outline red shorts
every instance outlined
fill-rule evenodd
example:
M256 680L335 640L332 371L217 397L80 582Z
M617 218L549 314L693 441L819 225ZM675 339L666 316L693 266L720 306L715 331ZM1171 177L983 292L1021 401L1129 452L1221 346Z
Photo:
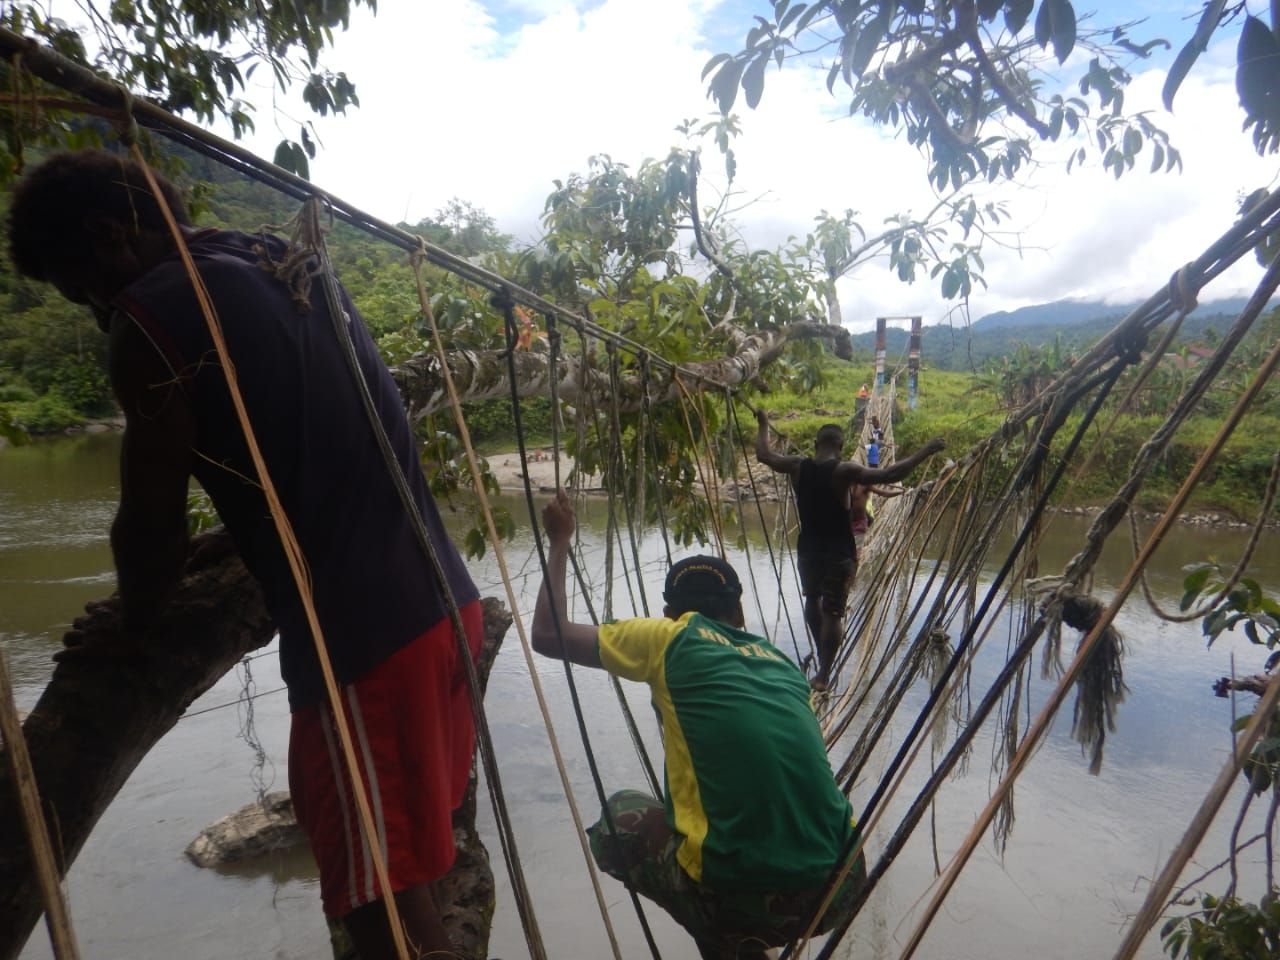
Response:
M355 683L340 688L346 717L393 891L400 891L440 878L450 869L456 855L450 816L463 800L472 762L475 734L467 683L451 621L446 619L402 648ZM325 914L336 918L383 896L374 869L368 837L362 829L331 705L326 701L293 713L289 752L289 783L298 820L309 838L319 869ZM473 657L478 654L483 633L481 604L477 600L460 610Z

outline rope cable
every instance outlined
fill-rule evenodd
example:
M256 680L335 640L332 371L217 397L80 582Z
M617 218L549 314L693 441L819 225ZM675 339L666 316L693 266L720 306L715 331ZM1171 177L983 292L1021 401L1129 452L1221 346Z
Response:
M1148 606L1159 618L1168 622L1183 623L1202 618L1213 611L1231 592L1239 582L1248 568L1261 536L1269 520L1276 500L1277 486L1280 481L1280 451L1273 456L1271 469L1257 519L1253 526L1244 550L1231 575L1214 596L1201 607L1175 614L1169 613L1163 609L1153 595L1144 570L1139 573L1140 586ZM1139 549L1139 537L1136 516L1131 509L1128 514L1133 556L1137 557Z
M191 283L225 376L228 390L268 507L302 603L313 641L346 768L353 784L360 784L351 792L356 802L358 822L367 838L378 838L367 791L355 752L350 729L312 596L310 576L306 561L278 495L262 454L239 387L236 370L223 336L221 325L211 298L187 246L186 239L146 159L135 142L128 148L147 180ZM394 948L400 960L409 960L409 948L394 896L388 895L392 888L380 843L370 843L371 861L377 881L384 894L381 898L386 911Z
M903 764L960 663L1033 530L1035 517L1042 513L1093 419L1126 365L1119 357L1103 380L1090 408L1079 425L1008 554L946 666L935 681L925 702L889 766L878 783L858 820L860 824L869 821L884 797L894 776ZM855 896L853 909L819 953L817 960L829 960L832 951L901 847L894 848L891 840L863 887ZM801 947L812 935L818 921L854 863L857 853L847 850L837 861L838 869L828 888L828 898L808 925L809 929L799 942ZM1069 404L1063 403L1056 416L1045 421L1036 448L1046 450L1049 440L1065 420ZM945 760L927 781L926 790L936 791L950 767ZM976 714L957 740L974 737L985 714ZM929 804L918 799L907 812L909 816L918 809L921 815ZM857 843L850 845L850 850L858 851L865 842L865 834L860 833ZM1018 476L1026 476L1028 463L1012 481L1016 486ZM926 634L929 621L919 632ZM790 946L782 959L791 955ZM954 748L948 757L960 753Z
M963 846L958 850L904 951L902 960L911 957L993 816L995 809L1023 769L1092 651L1135 586L1138 573L1143 569L1213 460L1234 431L1241 418L1280 363L1280 341L1264 361L1249 388L1242 394L1211 442L1202 453L1121 582L1113 598L1079 645L1075 657L1024 737L1018 751ZM1142 912L1131 927L1116 958L1131 958L1161 907L1179 871L1172 857L1158 882L1152 886ZM1247 329L1280 285L1280 260L1273 261L1236 325ZM1261 732L1262 712L1256 713L1247 735ZM1273 683L1267 695L1273 700L1280 695L1280 683ZM1188 859L1193 851L1184 847L1174 854ZM1218 351L1228 349L1229 334ZM1070 569L1078 573L1080 566L1073 561ZM1240 756L1234 756L1228 766L1240 762ZM1171 419L1181 411L1175 410Z
M784 588L780 561L774 549L773 540L769 532L769 525L764 514L762 499L756 483L745 435L735 407L731 405L730 412L736 428L736 432L742 452L746 473L770 560L771 568L775 576L781 607L792 642L798 666L805 661L800 651L794 625L787 601L787 592ZM812 642L809 649L812 656L813 651Z
M734 488L734 503L739 533L745 557L745 563L753 597L762 629L766 629L767 621L763 607L762 594L757 581L747 531L744 511L742 506L741 485L738 479L740 470L736 445L733 441L733 395L726 390L725 395L726 412L724 424L729 435L727 445L733 457L732 464L732 475L735 479ZM744 464L748 474L750 470L749 462ZM799 661L799 653L797 648L797 665Z
M650 381L651 373L648 355L642 355L639 361L642 396L641 403L643 421L645 425L644 434L651 447L654 476L654 497L668 568L673 562L663 493L665 472L658 462L658 450L650 397Z
M309 245L319 259L319 271L334 333L341 347L371 430L377 442L390 478L403 507L420 550L429 563L448 610L467 684L481 759L518 908L531 954L536 958L545 957L545 951L520 863L514 831L506 805L495 753L483 704L480 680L469 646L461 609L434 542L427 529L418 505L377 410L366 378L356 353L349 326L356 315L346 311L318 219L322 199L318 197L302 208L303 226L310 224Z
M411 258L421 310L431 329L432 339L443 369L454 419L465 449L474 487L482 509L490 541L493 547L535 695L548 737L557 769L598 906L614 956L620 958L620 948L609 915L603 892L587 842L583 821L568 774L532 652L518 607L501 540L496 527L487 493L482 480L478 461L453 380L444 361L443 341L427 293L422 273L422 257Z
M625 481L625 459L620 409L619 386L620 379L617 355L615 350L610 352L610 375L612 403L610 405L611 419L619 471L617 479L622 490L623 509L626 516L627 533L636 573L636 582L644 617L650 616L650 609L641 572L642 566L636 534L636 526L632 498L628 495L631 488ZM637 469L637 483L643 483L643 470ZM643 523L642 515L639 523Z
M514 300L499 294L495 304L503 312L507 341L507 357L511 391L512 419L524 473L524 493L534 535L534 542L544 579L550 574L529 476L524 429L516 378L514 352L517 336L514 314ZM618 841L617 828L608 805L608 799L591 744L586 721L564 638L560 630L559 614L554 608L554 599L548 594L552 617L556 627L569 692L588 766L602 809L602 817L609 835L616 845ZM654 960L661 960L661 955L654 938L638 894L629 883L623 883L630 897L647 944Z
M559 378L558 373L561 339L554 314L546 314L550 352L550 387L552 407L552 429L553 463L557 491L563 485L560 472L561 450L560 412L561 408L558 388ZM661 799L663 792L624 690L618 678L610 674L609 678L617 698L630 738L639 758L647 780L655 796ZM571 553L570 560L576 583L587 607L592 623L598 626L599 622L590 599L590 590L584 579L575 554Z
M635 536L635 528L629 496L630 485L626 481L626 469L623 436L619 408L620 373L616 348L606 344L609 370L610 400L608 412L610 435L610 460L613 475L608 492L619 556L634 615L649 616L649 607L642 577L642 568ZM622 511L625 516L627 536L634 559L635 585L634 590L617 521L616 506L619 490L621 491ZM636 603L636 591L640 595L640 604Z
M699 447L688 409L692 401L687 388L677 375L674 381L678 389L678 397L687 435L690 443L689 451L695 466L696 472L703 490L703 497L706 508L717 543L720 557L724 557L725 552L723 532L717 507L717 498L713 496L714 481L709 484L702 457L698 452Z

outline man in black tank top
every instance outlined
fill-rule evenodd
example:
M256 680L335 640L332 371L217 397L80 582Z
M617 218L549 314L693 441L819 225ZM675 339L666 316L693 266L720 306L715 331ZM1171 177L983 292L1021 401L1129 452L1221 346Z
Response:
M770 448L767 414L758 410L757 460L790 477L800 518L800 531L796 549L801 586L805 599L805 620L816 646L819 660L818 671L812 683L815 689L826 690L843 631L843 620L849 592L856 570L856 552L850 518L850 490L856 485L890 483L903 479L920 463L946 446L938 437L909 457L886 468L873 468L842 459L845 435L837 424L826 424L818 430L813 458L779 454Z

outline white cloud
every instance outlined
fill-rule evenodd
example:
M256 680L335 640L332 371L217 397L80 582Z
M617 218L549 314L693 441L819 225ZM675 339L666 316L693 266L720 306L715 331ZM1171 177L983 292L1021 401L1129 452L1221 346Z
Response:
M356 80L363 107L344 118L319 122L324 148L312 171L316 182L383 218L414 220L431 213L456 194L485 208L507 232L532 240L551 180L585 168L588 155L604 153L633 166L679 142L675 123L710 111L699 73L713 51L701 39L711 27L739 18L745 31L751 10L728 6L712 25L713 1L613 0L576 6L529 0L487 6L474 0L436 0L432 4L384 3L376 19L360 13L327 60ZM1276 161L1256 156L1240 127L1230 41L1211 48L1181 88L1172 116L1158 104L1163 70L1138 75L1127 96L1127 110L1150 109L1183 153L1183 174L1129 173L1119 183L1094 165L1067 175L1059 162L1038 170L1024 185L999 191L1023 231L1021 255L991 248L986 252L988 291L974 296L973 315L1060 298L1140 299L1231 225L1237 194L1272 181ZM743 234L752 245L772 246L807 231L819 210L855 209L869 233L898 211L922 212L933 204L921 155L907 144L844 114L843 104L826 93L824 71L790 67L769 73L764 100L756 112L739 105L744 134L735 145L742 196L762 198L739 216ZM877 314L923 313L931 323L947 310L927 280L905 287L882 265L872 263L841 284L847 318L860 327ZM1211 297L1240 293L1258 274L1247 264L1218 280ZM253 145L269 155L278 131L266 128ZM716 188L717 157L706 162L707 193Z

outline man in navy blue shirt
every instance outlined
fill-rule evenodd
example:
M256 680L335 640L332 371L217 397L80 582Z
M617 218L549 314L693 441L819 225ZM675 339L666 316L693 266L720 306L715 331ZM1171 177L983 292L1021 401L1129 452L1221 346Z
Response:
M346 322L360 366L397 462L385 462L357 392L319 282L305 297L276 277L275 267L290 251L279 238L192 227L177 189L163 180L160 187L220 320L250 422L307 566L315 607L341 691L342 709L356 735L360 780L373 809L377 836L367 836L356 815L351 775L336 748L334 707L327 701L305 608L273 521L194 287L142 167L118 156L92 151L55 155L26 175L14 192L9 225L13 262L22 274L52 283L70 301L88 306L109 338L108 364L112 387L126 418L121 467L121 503L111 531L125 638L145 648L150 626L176 587L187 556L186 505L188 481L193 475L209 494L251 573L259 580L280 633L281 663L293 713L288 771L295 807L318 860L325 912L344 920L364 960L396 955L371 857L380 847L410 943L423 952L451 950L429 887L454 861L451 814L463 797L475 738L462 658L478 651L482 627L477 593L428 492L398 392L362 323ZM421 550L389 470L402 469L445 572L442 584ZM454 637L446 594L460 604L466 637ZM341 291L343 319L356 320L355 308Z

